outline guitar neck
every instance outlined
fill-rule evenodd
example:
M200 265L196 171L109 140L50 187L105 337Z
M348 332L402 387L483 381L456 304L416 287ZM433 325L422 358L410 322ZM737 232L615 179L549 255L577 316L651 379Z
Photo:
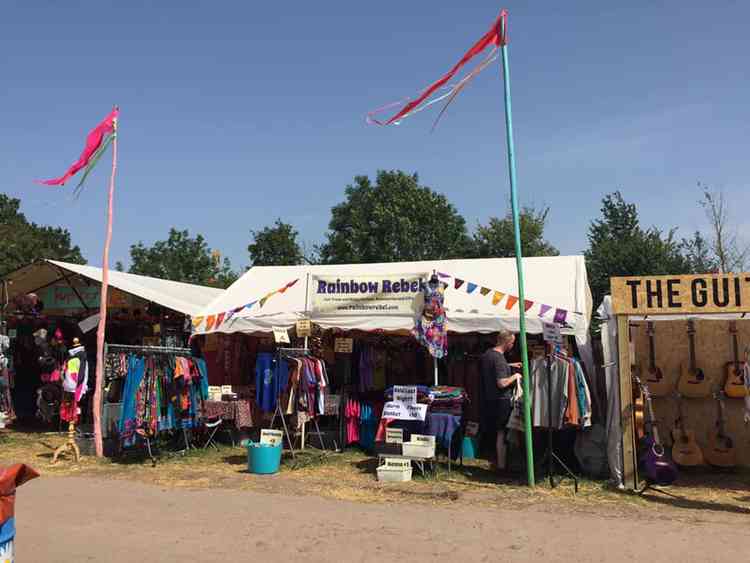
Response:
M695 371L696 367L695 348L694 325L693 327L692 321L689 321L688 329L689 343L689 366L691 371Z
M736 332L732 332L733 350L733 357L735 368L738 369L740 364L738 348L738 340Z
M718 417L717 424L720 437L725 435L725 406L721 394L718 394L716 398L718 405Z
M654 336L652 332L649 332L649 366L651 370L655 370L656 366L655 361L655 351Z
M658 431L658 427L655 421L655 416L653 411L652 400L649 394L645 399L648 415L649 420L648 421L651 427L651 431L654 441L657 445L661 445L661 442Z

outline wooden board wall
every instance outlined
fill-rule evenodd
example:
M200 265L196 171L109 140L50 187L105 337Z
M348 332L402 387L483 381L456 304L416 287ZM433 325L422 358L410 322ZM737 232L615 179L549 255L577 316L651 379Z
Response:
M705 374L717 384L723 383L725 374L725 364L732 360L732 344L728 321L695 320L696 365L704 370ZM689 349L686 320L654 322L656 362L674 390L678 380L681 366L689 364ZM700 399L683 399L683 411L686 427L695 430L698 443L702 446L706 446L708 433L715 425L717 414L717 405L713 398ZM725 402L727 419L726 430L734 439L740 464L744 466L750 466L750 427L746 427L743 421L744 403L742 399L727 398ZM654 398L654 408L663 441L671 446L671 430L677 417L677 403L673 397ZM631 323L635 347L636 365L642 375L648 372L648 339L645 322ZM739 355L741 359L746 345L750 344L750 320L737 322Z

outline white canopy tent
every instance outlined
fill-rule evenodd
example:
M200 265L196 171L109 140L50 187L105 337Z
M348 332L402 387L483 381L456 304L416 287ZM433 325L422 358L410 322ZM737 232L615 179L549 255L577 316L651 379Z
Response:
M418 277L425 279L436 271L447 285L445 301L449 330L462 333L476 332L487 333L505 329L518 331L518 304L512 305L508 298L518 294L515 258L478 259L343 265L253 267L228 289L205 308L196 321L220 318L222 322L197 322L194 334L246 332L270 332L273 327L291 328L298 319L309 318L321 327L369 331L375 330L400 331L413 329L415 320L415 312L402 310L396 312L364 311L315 311L313 305L320 277L343 282L370 278L396 281ZM551 322L558 309L566 311L566 324L561 333L575 336L585 362L590 365L589 325L592 307L592 300L583 256L524 258L526 300L534 302L527 312L527 329L529 333L542 333L543 321ZM267 297L262 307L257 303Z
M122 291L167 308L188 315L196 315L212 301L219 297L224 290L115 271L109 271L109 284ZM49 260L41 260L4 276L3 280L6 285L9 299L28 293L33 293L60 282L73 281L76 277L100 283L102 278L101 268Z

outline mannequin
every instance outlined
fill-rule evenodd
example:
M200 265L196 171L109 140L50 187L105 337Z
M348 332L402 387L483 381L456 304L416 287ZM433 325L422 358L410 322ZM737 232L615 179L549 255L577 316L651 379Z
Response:
M63 397L60 412L61 419L68 422L68 440L54 452L52 463L56 463L58 456L69 449L73 451L76 462L80 461L80 452L75 440L75 428L80 412L78 404L82 396L86 393L88 378L88 369L86 352L78 338L73 338L73 347L69 350L63 378Z

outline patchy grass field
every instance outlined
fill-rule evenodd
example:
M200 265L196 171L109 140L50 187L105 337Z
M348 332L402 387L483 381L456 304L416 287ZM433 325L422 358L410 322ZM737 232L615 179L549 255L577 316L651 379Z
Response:
M446 464L438 464L436 473L423 478L415 468L413 481L408 483L379 483L375 477L376 459L353 448L340 454L310 450L298 453L295 459L285 452L280 473L269 476L250 475L247 471L247 456L244 448L223 446L216 450L192 450L184 455L163 454L154 468L148 459L137 457L119 461L84 456L78 465L65 456L55 467L50 465L53 450L65 441L65 434L30 432L0 431L0 464L22 462L32 465L46 477L84 475L107 479L124 479L153 484L164 487L241 489L274 494L317 495L331 498L370 503L425 503L437 505L469 504L479 506L523 509L530 506L555 511L613 512L632 515L633 511L672 511L670 517L694 520L707 511L750 514L750 475L745 471L719 473L709 470L682 473L678 484L667 489L671 496L653 492L639 496L613 490L601 482L581 480L578 494L574 494L572 482L567 480L553 489L546 480L532 490L521 482L508 479L499 481L485 461L471 461L449 473Z

